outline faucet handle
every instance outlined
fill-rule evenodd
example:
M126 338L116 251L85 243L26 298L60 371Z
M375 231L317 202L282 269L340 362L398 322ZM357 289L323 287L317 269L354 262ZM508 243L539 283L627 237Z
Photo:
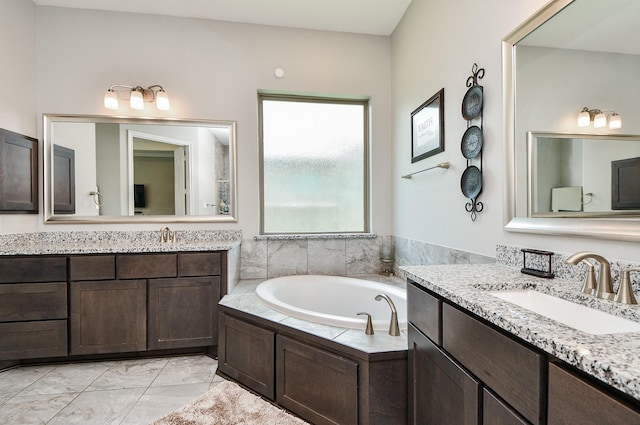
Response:
M595 267L593 263L586 259L583 259L580 263L586 264L587 268L587 274L584 283L582 287L581 292L591 295L595 294L596 290L596 284Z
M623 270L621 282L614 300L626 304L637 304L637 301L633 292L630 277L630 272L635 271L640 271L640 268L636 267Z
M356 314L359 315L365 315L367 316L367 320L365 332L366 335L373 335L374 333L372 322L372 319L370 314L365 312L360 312Z

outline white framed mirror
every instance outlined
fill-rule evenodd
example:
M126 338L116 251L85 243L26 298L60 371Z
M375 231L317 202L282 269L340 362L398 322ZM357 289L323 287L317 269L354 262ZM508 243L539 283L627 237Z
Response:
M637 22L640 17L640 2L632 0L553 0L502 40L503 73L505 164L504 196L504 224L507 231L594 237L607 239L640 240L640 211L600 211L596 214L578 214L535 211L534 200L537 195L532 189L529 173L531 159L527 143L527 133L586 133L587 137L594 137L629 134L640 134L640 124L632 121L639 111L634 94L640 90L640 82L636 76L640 65L640 49L636 41L640 35ZM577 117L583 107L606 109L614 109L622 115L623 128L618 130L603 128L578 128ZM610 165L602 173L611 173Z
M173 222L237 222L236 153L236 122L228 121L135 118L81 115L45 114L43 120L44 150L44 219L46 223Z

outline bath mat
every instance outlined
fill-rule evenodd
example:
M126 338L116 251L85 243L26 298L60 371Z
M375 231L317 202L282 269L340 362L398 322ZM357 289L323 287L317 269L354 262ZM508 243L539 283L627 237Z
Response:
M215 385L209 392L193 402L155 421L150 425L306 425L306 422L273 405L230 381L226 381Z

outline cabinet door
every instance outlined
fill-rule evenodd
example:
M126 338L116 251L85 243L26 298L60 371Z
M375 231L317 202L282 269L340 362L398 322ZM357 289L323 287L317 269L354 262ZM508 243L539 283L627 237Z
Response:
M485 388L483 391L483 424L488 425L528 425L530 424L504 402Z
M70 282L70 355L128 352L142 351L146 349L146 280L120 281L114 281Z
M640 409L631 407L566 370L554 364L549 364L549 390L548 425L578 424L585 425L599 425L606 424L625 425L640 424Z
M217 304L220 298L220 277L211 277L166 279L159 279L149 280L148 287L149 295L148 314L148 349L163 349L188 347L211 346L217 344Z
M224 374L271 400L275 398L275 332L237 319L226 314L220 313L218 356L218 370Z
M353 361L296 341L281 335L276 335L276 399L277 403L316 425L349 425L358 423L358 364Z
M37 139L30 138L4 129L0 129L0 212L23 213L38 213L38 162L37 158L38 152Z
M409 424L432 425L476 425L480 423L480 414L479 405L481 387L479 382L459 366L432 342L409 323L408 332L409 351L408 356L409 380Z

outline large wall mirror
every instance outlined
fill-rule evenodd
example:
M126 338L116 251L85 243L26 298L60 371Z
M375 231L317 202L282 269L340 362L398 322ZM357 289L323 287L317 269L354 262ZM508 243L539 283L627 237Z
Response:
M236 123L231 121L216 121L136 118L45 114L44 120L44 222L62 222L236 222Z
M640 26L636 24L640 18L640 3L636 0L553 0L504 38L502 42L505 126L505 182L504 205L505 229L511 231L585 236L612 239L640 240L640 212L638 191L625 190L620 181L612 182L614 175L637 176L638 167L628 164L640 157L640 131L640 121L634 120L640 112L637 96L640 86L637 71L640 67ZM577 116L583 107L616 111L622 118L622 129L578 127ZM544 155L551 155L553 161L547 158L543 168L541 159ZM551 171L544 169L553 162L557 164ZM556 211L552 205L552 191L555 197ZM619 195L625 196L626 202L619 203Z

